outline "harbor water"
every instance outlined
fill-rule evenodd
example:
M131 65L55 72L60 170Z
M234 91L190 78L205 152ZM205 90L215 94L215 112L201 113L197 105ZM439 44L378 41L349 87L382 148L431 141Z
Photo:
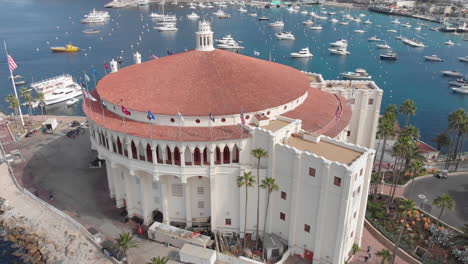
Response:
M197 20L190 20L185 16L193 11L205 19L211 21L216 40L229 33L245 47L240 53L249 56L254 56L254 51L260 52L258 58L268 60L270 56L274 62L288 65L300 70L321 73L325 79L338 79L341 72L364 68L384 91L383 107L391 103L399 104L407 98L414 100L418 106L417 116L412 119L412 123L420 128L423 140L428 141L447 127L447 114L459 108L468 108L468 96L452 92L448 85L449 78L441 76L440 70L455 70L468 75L468 63L459 62L457 57L468 56L468 35L456 35L429 30L437 24L399 16L401 23L409 22L413 27L406 28L390 23L395 17L370 12L360 9L348 9L320 6L309 6L301 9L309 12L332 11L337 12L336 18L341 21L344 11L354 16L365 15L360 23L350 21L348 25L333 24L328 20L313 21L323 26L321 31L313 31L301 23L311 17L297 13L289 13L285 8L255 9L247 5L248 13L238 12L239 6L229 5L223 10L232 16L228 19L219 19L212 13L220 8L190 10L184 2L184 8L169 3L165 5L166 12L178 15L177 32L159 32L153 28L157 24L148 16L152 12L158 12L161 6L155 2L149 5L122 9L108 9L112 19L106 24L86 25L80 23L80 19L92 9L103 10L106 2L101 0L62 1L42 0L3 0L0 12L0 37L7 41L9 51L18 65L16 73L24 76L29 83L64 73L72 74L79 82L84 70L93 79L93 66L96 70L96 80L105 75L104 63L122 56L122 67L133 64L132 53L136 51L141 52L143 61L150 60L152 56L167 56L168 51L175 53L194 48L194 33L198 26ZM387 42L398 55L398 60L393 62L379 60L379 55L386 52L375 47L376 43L367 41L370 36L375 36ZM2 51L0 58L0 89L2 98L13 92L5 57ZM83 115L80 104L67 107L64 103L46 107L47 114ZM350 56L332 56L328 51L329 43L343 38L348 40ZM426 48L415 48L405 45L394 36L400 35L417 38L425 43ZM82 51L75 53L51 53L49 46L62 46L69 43L79 47ZM311 59L291 59L289 54L307 46L314 55ZM291 32L297 37L295 41L277 40L273 34L282 30ZM424 61L423 55L439 55L445 62L433 63ZM247 16L251 11L271 17L271 21L260 21L255 17ZM283 19L285 25L283 29L271 28L268 23ZM0 102L1 111L12 113L3 98ZM90 28L100 30L98 34L83 34L83 30ZM421 31L414 30L418 22L425 23ZM448 46L443 43L451 39L456 45ZM356 29L366 30L363 34L354 33ZM368 19L374 23L368 25L362 23ZM88 86L94 89L94 80ZM387 32L394 28L398 33Z

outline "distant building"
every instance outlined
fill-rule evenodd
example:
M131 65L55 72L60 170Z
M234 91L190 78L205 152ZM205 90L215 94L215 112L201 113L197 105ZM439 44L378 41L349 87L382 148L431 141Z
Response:
M182 227L207 228L218 231L239 233L247 239L255 239L257 187L248 188L247 227L244 231L245 208L246 202L245 187L239 188L235 180L249 171L256 177L257 160L250 154L253 149L264 148L270 156L260 161L260 181L266 177L275 178L280 190L271 194L266 228L264 224L266 196L265 189L260 189L260 234L267 232L287 242L292 254L301 256L306 259L341 264L348 258L354 243L361 244L369 186L375 151L373 150L383 91L372 81L325 81L320 74L304 73L287 66L234 53L215 49L210 23L202 22L196 35L196 49L126 67L105 76L92 94L98 101L87 100L83 109L89 121L92 147L106 163L110 198L115 198L117 208L125 207L130 216L139 216L147 225L158 215L164 223Z

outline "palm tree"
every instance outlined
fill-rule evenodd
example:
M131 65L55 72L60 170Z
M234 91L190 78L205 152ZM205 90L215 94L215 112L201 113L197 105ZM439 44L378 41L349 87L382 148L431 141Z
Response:
M266 230L267 218L269 206L270 197L272 192L275 191L276 191L280 188L279 187L276 183L275 179L270 177L266 177L268 178L263 179L260 187L267 190L267 200L265 213L264 224L264 230L263 237L262 241L265 241Z
M437 149L437 150L441 151L443 147L450 145L450 137L444 132L439 134L431 140L432 142L436 143Z
M244 186L245 186L245 207L244 226L244 238L243 247L245 247L245 241L246 241L245 237L247 222L247 216L248 196L248 189L249 187L253 187L256 182L251 173L252 172L244 172L244 176L238 176L237 179L237 186L240 188Z
M34 100L33 95L32 97L31 90L27 87L22 87L20 91L20 96L26 104L28 107L28 111L29 115L32 115L32 104Z
M451 159L457 159L458 153L461 148L462 150L463 139L464 135L468 133L468 113L466 113L464 109L461 108L449 114L448 120L449 122L448 128L455 133L454 138L452 142L451 149L449 151L445 167L445 169L449 169ZM459 159L458 158L456 165L455 172L458 167L458 163ZM453 154L452 152L453 149Z
M42 115L44 114L43 111L44 103L43 103L45 99L45 95L43 93L39 92L36 95L35 100L39 102L39 105L41 109L41 113Z
M5 98L5 101L9 104L8 108L10 108L14 110L14 114L15 120L17 115L18 115L20 104L19 100L14 95L10 94Z
M256 231L256 248L258 248L259 236L259 217L260 207L259 209L260 203L260 179L259 174L260 164L261 158L268 158L268 152L265 150L261 148L256 148L251 151L251 154L256 158L257 158L257 204L257 212Z
M399 209L404 217L397 240L394 246L393 252L393 256L394 256L391 260L391 264L393 264L395 261L397 250L398 250L402 235L405 228L404 228L406 224L407 218L414 210L415 212L415 202L412 200L402 200L400 203Z
M378 134L383 140L381 151L380 159L377 173L378 177L380 177L383 159L384 159L385 150L388 137L394 135L394 127L396 119L396 117L393 113L393 112L390 111L383 115L379 120L378 129ZM375 194L377 194L378 182L375 186L375 191L374 189Z
M138 242L137 242L133 240L134 236L135 235L132 235L128 232L124 232L120 234L119 235L119 236L115 238L115 246L114 246L118 253L121 254L126 255L127 251L131 248L135 248L138 247Z
M411 169L413 173L412 177L411 182L410 188L408 192L408 197L411 193L413 188L414 182L414 180L416 176L416 174L424 170L424 164L420 161L422 160L415 159L414 161L413 159L410 165Z
M160 256L151 258L149 262L146 262L146 264L166 264L169 260L169 258L167 257L158 257Z
M405 117L405 127L407 127L409 123L409 120L411 115L414 116L416 115L416 110L417 110L415 102L409 99L406 99L400 106L399 111L401 115L402 113Z
M437 220L437 224L441 223L440 222L440 219L442 215L445 208L446 208L452 211L455 210L455 201L447 194L443 194L439 196L433 201L433 205L434 205L439 208L441 208L441 211Z
M452 241L455 245L464 246L468 246L468 224L465 224L461 229L462 233L459 234L454 236Z
M388 262L391 258L392 256L389 250L387 249L383 249L379 251L375 254L381 258L381 264L385 264L385 262Z

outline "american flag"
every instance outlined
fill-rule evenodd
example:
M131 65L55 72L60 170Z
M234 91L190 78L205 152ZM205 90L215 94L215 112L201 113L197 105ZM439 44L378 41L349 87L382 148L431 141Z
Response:
M9 68L12 72L17 68L17 65L13 58L9 55L7 55L7 57Z

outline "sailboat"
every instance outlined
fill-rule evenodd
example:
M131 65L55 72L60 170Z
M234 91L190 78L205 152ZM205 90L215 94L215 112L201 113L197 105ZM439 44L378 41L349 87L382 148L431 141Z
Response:
M266 16L264 16L263 11L263 7L262 10L262 16L257 19L260 21L265 21L270 20L270 18Z

